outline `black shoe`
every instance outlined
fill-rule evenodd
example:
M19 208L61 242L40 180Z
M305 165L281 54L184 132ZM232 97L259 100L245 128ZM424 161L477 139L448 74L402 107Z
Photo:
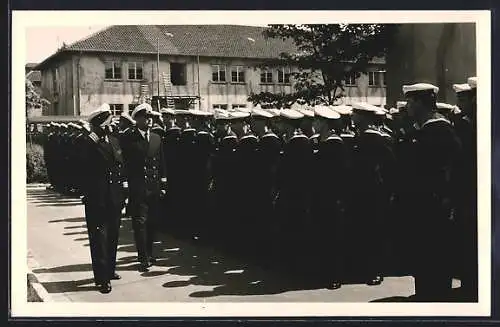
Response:
M121 276L116 273L114 273L111 278L111 280L120 280L121 278Z
M139 272L147 272L149 271L149 267L151 267L151 264L149 263L141 263L139 267Z
M328 285L327 289L331 290L335 290L341 288L342 284L341 282L337 281L333 281L332 283Z
M104 294L110 293L112 289L110 282L106 282L104 283L99 287L99 291Z
M370 280L368 280L366 284L370 286L374 286L379 285L382 283L383 279L384 278L380 276L376 276L376 277Z

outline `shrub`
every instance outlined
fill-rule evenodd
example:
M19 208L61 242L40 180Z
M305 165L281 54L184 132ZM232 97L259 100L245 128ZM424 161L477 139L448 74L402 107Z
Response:
M26 149L26 165L27 179L27 183L44 183L48 182L48 179L46 167L44 159L44 152L43 147L37 144L29 144L28 142Z

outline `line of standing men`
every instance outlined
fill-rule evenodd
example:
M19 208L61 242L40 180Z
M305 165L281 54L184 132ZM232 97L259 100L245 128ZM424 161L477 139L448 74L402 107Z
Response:
M216 111L215 130L211 124L211 113L162 109L163 119L146 104L138 106L130 117L124 115L123 123L136 124L133 128L121 127L110 132L110 111L106 105L91 114L87 146L92 156L84 155L82 165L91 178L84 178L89 188L84 188L89 234L98 235L90 239L96 282L104 293L112 290L108 280L119 278L114 271L120 214L124 197L129 197L128 213L132 218L141 271L146 271L155 261L152 251L152 233L161 211L159 203L168 179L169 189L168 200L169 226L186 236L195 235L213 242L226 242L230 248L260 255L272 251L270 257L288 263L288 267L312 267L306 263L315 264L332 289L340 287L345 276L344 266L361 263L357 268L370 286L383 282L386 240L395 238L395 224L407 227L404 238L410 238L402 248L409 250L417 294L422 301L437 301L445 299L451 288L453 269L458 269L468 299L477 299L477 227L475 187L476 179L475 77L466 83L454 85L462 112L453 114L454 107L437 103L436 98L439 89L431 84L419 83L402 87L407 100L399 110L391 109L391 120L384 109L364 103L331 108L266 110L254 109L252 113ZM101 185L103 192L100 197L91 194L95 185ZM319 267L311 252L326 258ZM121 201L109 201L119 194ZM453 259L454 251L464 255ZM96 258L107 258L108 265ZM106 252L96 244L105 244ZM100 184L94 180L107 180Z

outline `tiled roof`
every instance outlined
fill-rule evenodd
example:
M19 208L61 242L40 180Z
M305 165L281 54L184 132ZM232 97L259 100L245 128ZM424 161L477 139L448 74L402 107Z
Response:
M32 70L34 71L30 71L26 76L26 78L32 82L41 82L41 71L37 70Z
M26 63L25 68L31 69L37 66L39 64L35 63Z
M253 58L267 59L279 57L280 53L296 51L296 48L292 40L283 41L278 39L266 39L263 35L264 27L229 25L115 25L94 34L67 47L65 50L111 52L140 53L157 53L158 39L159 37L159 53L169 55L194 55L214 57Z

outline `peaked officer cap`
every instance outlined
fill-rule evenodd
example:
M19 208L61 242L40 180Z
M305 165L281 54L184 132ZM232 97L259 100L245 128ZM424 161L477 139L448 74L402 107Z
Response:
M295 110L289 109L283 109L280 111L280 115L288 119L300 119L304 117L305 116L301 113Z
M191 110L181 109L176 109L175 111L175 115L191 115L193 114Z
M246 118L250 116L250 113L245 111L233 111L229 112L230 119L239 119Z
M135 107L131 114L131 118L135 120L135 118L139 113L144 112L148 115L151 111L152 113L152 106L147 103L142 103Z
M469 77L467 80L467 82L470 86L472 88L477 88L477 77Z
M281 110L279 109L264 109L269 112L274 116L276 117L281 115L281 112L280 114Z
M88 122L92 122L93 120L99 116L104 115L107 117L107 116L111 115L111 112L110 107L107 103L103 103L101 106L89 114L88 118Z
M318 116L327 119L336 119L340 118L340 114L336 111L330 108L330 107L320 105L314 107L314 114Z
M407 85L403 85L402 90L405 95L409 92L416 92L431 91L435 93L436 95L439 91L439 87L436 86L428 83L415 83L417 84Z
M469 91L473 90L472 89L472 88L469 84L465 83L463 84L453 84L453 90L457 93Z
M217 109L219 108L215 109L214 108L214 113L215 119L220 120L225 120L230 119L229 113L228 111L223 109Z
M301 113L306 117L314 117L315 111L310 109L308 109L304 106L301 106L303 107L295 110Z

